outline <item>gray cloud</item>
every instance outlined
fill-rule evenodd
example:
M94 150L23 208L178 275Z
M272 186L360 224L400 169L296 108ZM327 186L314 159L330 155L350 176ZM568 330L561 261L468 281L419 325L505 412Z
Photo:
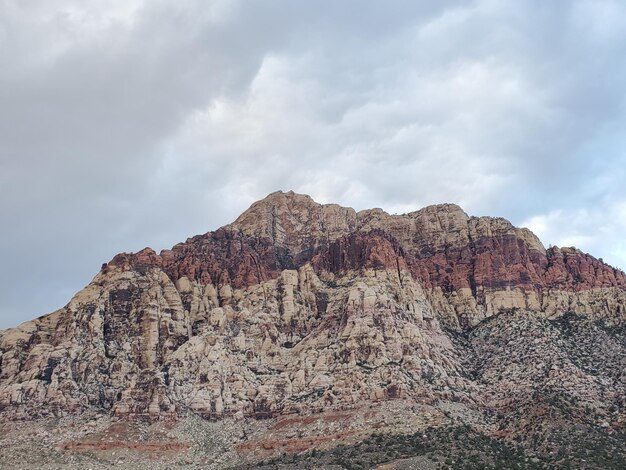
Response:
M626 251L620 236L626 227L626 169L626 88L626 7L614 0L573 1L566 6L537 1L362 2L126 1L106 2L67 0L63 2L3 2L0 7L0 208L3 222L0 238L0 327L6 327L61 306L115 253L151 246L160 249L228 222L253 201L278 188L310 193L315 199L362 208L380 206L394 213L413 210L429 203L458 202L470 213L500 215L535 229L547 244L574 243L613 264L626 268Z

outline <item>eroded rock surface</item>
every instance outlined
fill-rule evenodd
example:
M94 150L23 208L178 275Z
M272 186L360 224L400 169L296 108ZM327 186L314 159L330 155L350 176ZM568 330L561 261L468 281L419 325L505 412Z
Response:
M559 382L587 390L579 400L623 402L622 382L607 383L611 391L602 394L591 377L550 349L556 337L538 332L567 313L616 329L624 325L626 302L626 275L596 259L573 248L545 248L529 230L517 228L502 218L470 217L457 206L445 204L398 216L376 209L359 212L335 205L319 205L307 196L278 192L254 204L230 226L192 238L158 254L147 248L135 254L118 254L63 309L0 333L0 408L3 418L17 418L74 413L93 407L117 416L175 417L187 410L208 418L240 417L269 418L285 414L349 408L363 403L397 399L415 400L421 403L461 403L472 408L509 406L511 400L519 403L536 371L548 374L547 388ZM509 354L505 345L513 341L546 343L546 347L524 357L535 364L523 374L492 378L497 361ZM480 336L485 320L513 311L524 311L525 337L503 332L496 347ZM549 365L535 366L537 361L549 361Z

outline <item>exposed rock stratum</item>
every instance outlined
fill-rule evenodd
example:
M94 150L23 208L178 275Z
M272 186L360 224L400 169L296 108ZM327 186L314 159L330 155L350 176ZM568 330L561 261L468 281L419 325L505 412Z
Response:
M359 212L333 204L320 205L304 194L276 192L257 202L230 225L190 239L158 254L148 248L133 254L117 254L64 308L0 333L0 417L5 421L71 416L91 411L117 419L175 420L190 413L206 420L267 420L268 424L289 416L306 417L332 412L360 414L365 406L394 406L412 417L418 407L428 407L433 418L421 424L462 423L481 433L526 444L538 430L562 420L616 437L625 424L626 378L626 274L575 248L546 248L534 234L501 218L471 217L455 204L434 205L409 214L391 215L378 208ZM528 446L540 460L552 450L540 440ZM546 410L554 409L566 417L546 419ZM246 437L231 443L246 451ZM319 445L315 438L298 451Z

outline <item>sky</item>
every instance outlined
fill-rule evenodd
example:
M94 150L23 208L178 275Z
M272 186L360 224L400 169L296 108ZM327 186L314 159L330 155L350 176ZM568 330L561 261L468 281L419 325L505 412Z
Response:
M317 202L334 202L359 209L381 207L391 213L405 213L433 203L455 202L471 215L502 216L537 233L545 245L576 246L624 270L626 264L626 2L605 0L547 2L543 0L411 1L369 1L109 0L0 0L0 328L9 327L64 306L117 252L139 250L149 245L158 251L232 221L253 202L278 189L310 194Z

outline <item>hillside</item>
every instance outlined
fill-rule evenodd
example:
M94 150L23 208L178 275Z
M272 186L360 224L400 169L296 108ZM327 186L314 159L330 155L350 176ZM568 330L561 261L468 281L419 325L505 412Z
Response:
M546 248L534 234L501 218L471 217L455 204L433 205L405 215L390 215L378 208L359 212L333 204L321 205L304 195L276 192L255 203L230 225L192 238L158 254L148 248L136 253L117 254L64 308L0 333L0 423L5 431L0 458L7 465L77 464L106 465L122 456L127 465L140 465L143 451L160 457L154 465L185 462L217 468L244 467L324 468L464 468L625 468L626 456L624 445L626 385L626 274L575 248ZM44 427L48 440L39 445Z

